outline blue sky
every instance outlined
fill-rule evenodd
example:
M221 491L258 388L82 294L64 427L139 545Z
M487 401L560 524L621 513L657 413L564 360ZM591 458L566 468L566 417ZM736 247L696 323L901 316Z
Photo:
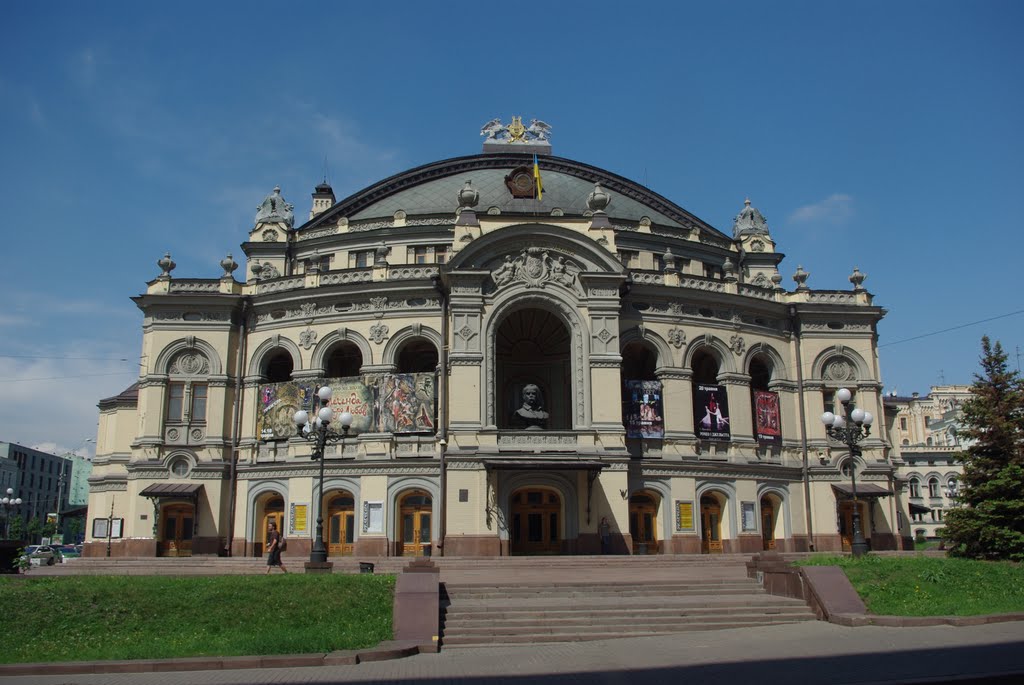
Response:
M932 384L971 382L983 332L1001 341L1012 356L1024 342L1020 295L1019 243L1024 151L1024 50L1018 36L1024 4L1015 2L537 3L80 3L6 6L6 36L0 47L0 187L5 195L0 314L0 439L91 453L99 398L118 393L137 376L141 316L129 298L160 272L155 262L170 249L180 277L216 277L225 252L239 257L257 205L276 183L303 217L327 156L330 180L339 199L392 173L433 160L480 152L479 126L494 117L542 118L553 126L553 153L609 169L651 187L727 233L746 195L765 215L782 252L786 287L798 264L810 272L812 288L845 288L854 265L869 276L865 285L889 312L880 327L882 378L888 391L925 393ZM1003 318L909 342L901 340L993 317Z

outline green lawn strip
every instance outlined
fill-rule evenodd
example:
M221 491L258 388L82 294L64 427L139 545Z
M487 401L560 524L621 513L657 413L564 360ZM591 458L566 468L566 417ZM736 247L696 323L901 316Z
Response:
M850 557L819 555L797 562L802 565L834 565L842 568L871 613L882 615L919 616L966 616L1024 611L1024 566L1009 562L993 562L937 557L885 557L869 555L857 560Z
M395 577L387 575L288 575L269 576L151 577L76 576L72 577L0 578L0 605L5 606L4 649L0 651L0 663L310 653L369 647L392 638L392 607Z

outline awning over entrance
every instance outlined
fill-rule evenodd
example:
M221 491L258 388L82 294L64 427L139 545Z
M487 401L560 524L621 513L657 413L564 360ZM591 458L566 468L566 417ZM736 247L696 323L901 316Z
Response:
M160 483L150 485L143 490L139 495L152 498L159 497L176 497L181 498L196 499L203 490L203 484L175 483Z
M607 466L604 462L593 460L495 460L484 459L483 463L487 469L504 470L600 470Z
M891 491L877 485L869 483L858 483L856 493L858 498L884 497L893 495ZM853 498L853 487L849 484L834 484L831 485L837 495L841 495L846 498Z
M911 502L909 505L909 509L911 514L927 514L931 512L931 508Z

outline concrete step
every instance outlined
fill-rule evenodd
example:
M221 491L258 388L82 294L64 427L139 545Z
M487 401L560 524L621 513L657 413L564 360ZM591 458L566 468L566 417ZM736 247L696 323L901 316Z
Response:
M693 632L699 632L737 628L754 627L797 622L799 621L781 620L771 621L760 620L754 621L736 621L717 623L687 624L675 626L668 630L664 629L648 630L621 628L614 631L609 630L595 631L573 631L492 636L479 634L444 637L442 641L444 648L454 648L497 645L610 640L626 637L644 637Z
M754 613L766 615L804 613L809 611L808 607L800 601L789 604L766 603L762 604L711 605L656 608L610 606L602 607L535 609L527 609L496 611L485 611L447 610L445 617L445 625L493 621L504 621L531 620L541 618L545 620L599 618L613 618L619 620L642 615L645 621L657 618L739 615L737 614Z

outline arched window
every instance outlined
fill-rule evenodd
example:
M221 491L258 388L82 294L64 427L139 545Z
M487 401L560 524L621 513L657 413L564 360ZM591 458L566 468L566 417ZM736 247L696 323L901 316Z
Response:
M397 369L399 373L431 373L436 370L438 362L438 352L436 348L431 342L421 339L414 339L403 345L397 356Z
M911 478L909 483L910 491L910 498L921 498L920 480L916 478Z
M908 439L904 438L901 442L901 445L904 446L909 446L909 444L910 444Z
M168 425L185 427L205 425L207 420L207 409L209 361L203 353L192 348L178 353L170 363L168 371L169 381L168 386L165 418ZM180 435L189 433L178 430L175 434Z
M928 482L929 496L931 498L937 498L941 497L939 486L939 478L931 477Z
M283 349L273 354L266 363L266 368L265 375L267 383L277 383L290 381L294 365L291 355Z
M693 379L693 383L712 384L717 384L719 369L719 363L713 354L705 351L700 351L695 354L692 361Z
M359 347L352 343L343 343L332 349L326 361L325 373L328 378L348 378L358 376L363 362Z
M652 347L645 343L637 341L632 341L625 346L622 351L622 370L623 380L658 380L655 372L657 364L657 353Z

